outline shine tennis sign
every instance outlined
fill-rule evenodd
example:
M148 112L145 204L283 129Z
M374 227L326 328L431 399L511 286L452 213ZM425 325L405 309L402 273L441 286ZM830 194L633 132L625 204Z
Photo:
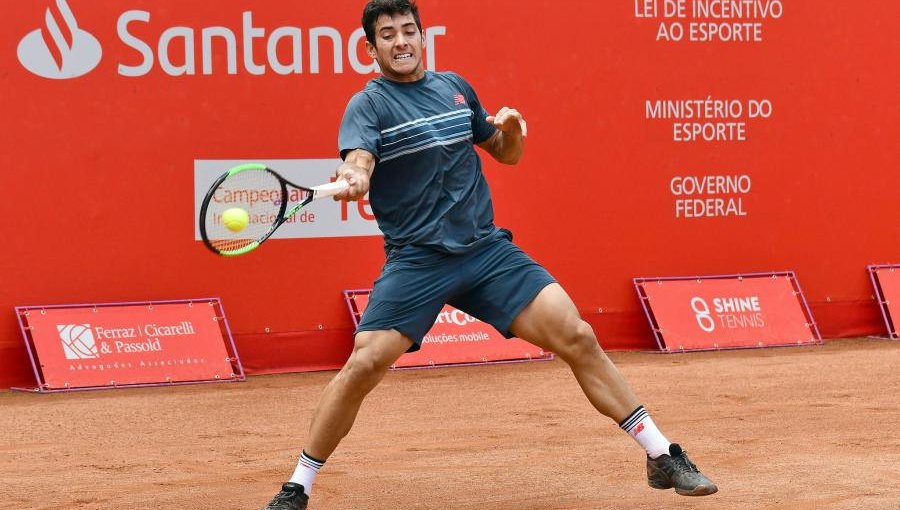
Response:
M821 343L821 338L793 273L767 273L763 274L706 276L697 277L635 278L635 286L660 350L671 352L814 344Z

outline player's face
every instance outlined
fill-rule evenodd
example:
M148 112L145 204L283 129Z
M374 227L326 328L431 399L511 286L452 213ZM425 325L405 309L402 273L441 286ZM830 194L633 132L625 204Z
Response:
M385 77L394 81L409 82L421 79L424 75L424 70L422 64L422 52L424 45L424 38L411 14L397 14L393 16L383 15L378 18L375 27L375 46L367 42L367 51L378 63L382 73Z

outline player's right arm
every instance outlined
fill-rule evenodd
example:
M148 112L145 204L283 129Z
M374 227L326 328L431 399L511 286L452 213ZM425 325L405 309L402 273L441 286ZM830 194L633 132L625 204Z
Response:
M348 181L349 186L347 190L335 196L335 200L360 200L369 190L370 180L379 156L381 139L381 124L372 99L362 90L354 95L348 103L339 129L338 146L343 162L336 170L336 178Z
M336 169L336 176L338 180L344 180L348 182L349 186L346 190L335 196L335 200L349 200L349 201L361 199L368 191L371 176L374 170L376 159L373 154L363 149L355 149L347 152L344 156L344 162Z

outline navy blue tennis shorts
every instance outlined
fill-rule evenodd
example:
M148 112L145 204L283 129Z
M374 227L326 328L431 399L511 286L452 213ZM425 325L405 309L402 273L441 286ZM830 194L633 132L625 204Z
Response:
M442 308L447 303L491 325L508 338L513 336L509 331L510 324L544 287L555 282L554 278L513 243L511 232L500 228L491 238L469 253L451 254L424 247L408 246L394 248L389 252L380 277L376 280L366 308L356 332L389 330L394 329L415 342L408 352L418 351L425 334L430 330Z

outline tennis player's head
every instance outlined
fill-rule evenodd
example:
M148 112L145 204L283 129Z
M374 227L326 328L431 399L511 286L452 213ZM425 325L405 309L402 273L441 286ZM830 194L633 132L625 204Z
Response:
M362 24L367 39L366 48L368 53L379 65L382 73L385 77L394 81L415 81L422 78L424 71L422 59L422 53L424 46L424 36L418 10L414 0L370 0L365 7L362 19Z

